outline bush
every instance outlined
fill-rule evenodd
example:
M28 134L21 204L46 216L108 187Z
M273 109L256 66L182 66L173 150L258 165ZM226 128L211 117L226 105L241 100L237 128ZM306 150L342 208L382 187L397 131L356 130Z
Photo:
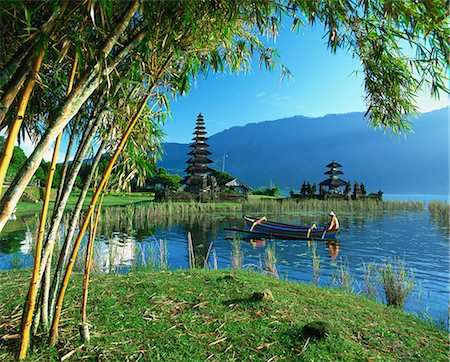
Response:
M269 188L263 188L256 190L253 191L253 194L255 195L272 196L276 196L274 197L280 196L280 192L278 187L276 185L275 187Z

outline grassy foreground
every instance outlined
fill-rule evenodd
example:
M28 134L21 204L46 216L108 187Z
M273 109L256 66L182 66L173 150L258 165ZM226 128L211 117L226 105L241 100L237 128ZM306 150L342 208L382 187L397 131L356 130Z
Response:
M82 346L78 333L81 275L75 275L69 287L62 319L58 348L34 345L28 360L55 361L76 350L70 360L119 361L276 361L280 360L335 361L398 361L447 361L449 350L448 333L399 310L387 307L371 300L341 291L285 282L248 271L234 271L178 270L180 271L139 272L122 275L93 275L89 300L88 320L92 324L90 345ZM0 272L0 335L17 333L23 299L30 270ZM330 327L328 336L320 340L303 336L301 327L312 321L327 321ZM13 360L20 340L0 338L0 362ZM274 301L252 301L253 292L268 289L273 293Z

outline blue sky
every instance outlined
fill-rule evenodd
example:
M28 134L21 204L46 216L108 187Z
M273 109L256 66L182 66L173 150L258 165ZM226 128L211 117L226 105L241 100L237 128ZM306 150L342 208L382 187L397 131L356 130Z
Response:
M197 116L200 112L204 115L208 137L230 127L300 115L316 117L332 113L346 113L356 111L365 111L362 73L357 73L360 68L359 60L341 50L334 54L327 48L323 27L318 25L312 28L306 27L298 33L292 33L288 30L283 30L273 46L277 48L282 62L291 72L293 77L280 80L280 73L278 69L273 72L260 69L257 61L253 65L250 73L228 74L211 74L207 79L199 77L189 93L171 101L171 115L168 119L164 128L167 142L190 143ZM448 95L443 96L440 100L432 99L423 93L419 98L419 108L423 112L448 106ZM35 147L27 138L21 145L28 156ZM63 161L67 140L63 140L63 146L58 158L59 163ZM49 149L44 159L51 160L52 149Z
M275 46L278 50L282 63L288 67L292 74L293 78L280 81L280 70L272 72L259 69L259 64L255 62L250 73L211 75L207 78L199 78L189 93L171 102L172 115L165 124L166 142L190 143L197 115L201 112L205 118L208 136L223 130L235 126L299 115L315 117L333 113L344 113L365 110L363 83L363 74L357 71L361 68L358 60L341 50L335 55L326 47L326 41L323 37L325 33L322 26L306 27L299 33L292 33L288 30L284 30L277 39ZM420 110L424 112L444 107L448 104L448 96L441 97L440 101L434 100L424 94L419 97Z

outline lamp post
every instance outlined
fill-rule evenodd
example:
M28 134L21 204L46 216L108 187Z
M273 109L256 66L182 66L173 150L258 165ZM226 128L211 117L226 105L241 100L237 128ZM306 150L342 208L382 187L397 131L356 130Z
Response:
M228 156L225 151L224 153L222 165L222 172L224 172L225 166L225 160Z

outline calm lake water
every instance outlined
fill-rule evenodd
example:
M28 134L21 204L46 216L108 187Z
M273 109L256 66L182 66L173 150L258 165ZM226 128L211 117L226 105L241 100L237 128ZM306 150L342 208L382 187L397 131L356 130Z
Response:
M341 222L338 247L321 241L316 243L316 255L320 263L318 284L324 286L336 286L340 266L346 267L354 279L353 286L356 293L362 293L364 286L363 264L373 263L378 267L386 261L392 261L394 257L405 261L407 270L413 270L416 284L413 294L407 300L405 310L429 316L438 322L448 324L449 312L449 229L432 220L426 206L424 211L383 212L376 214L338 214ZM113 271L125 272L137 265L159 264L161 256L160 249L168 249L164 258L170 268L189 268L187 234L191 232L199 260L207 254L209 242L213 242L208 262L209 267L213 267L215 259L219 268L231 268L231 254L234 232L225 231L224 227L246 227L241 214L200 214L183 217L172 216L163 220L135 221L132 207L108 209L103 219L111 220L111 215L122 215L126 222L104 224L100 229L95 254L97 270L107 272ZM243 265L247 268L257 268L264 263L266 247L274 248L277 260L277 267L280 277L291 281L313 283L313 246L306 241L292 241L274 240L254 243L243 240L240 247L243 254ZM30 216L9 222L0 239L0 271L17 267L30 267L32 263L32 245L36 232L36 216ZM328 220L326 215L315 213L296 215L266 215L272 219L288 223L307 224L317 222L323 225ZM380 292L379 301L384 298Z

